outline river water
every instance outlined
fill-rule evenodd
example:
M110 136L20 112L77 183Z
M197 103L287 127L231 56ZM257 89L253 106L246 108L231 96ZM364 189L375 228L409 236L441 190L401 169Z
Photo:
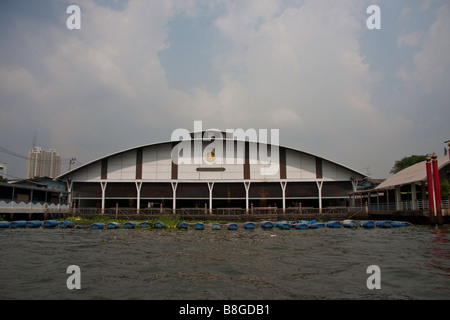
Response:
M178 300L235 299L239 300L366 299L450 299L450 235L448 226L440 227L418 226L390 229L332 229L328 228L308 230L244 230L241 225L238 231L220 230L171 230L119 229L113 230L67 229L0 229L1 256L0 261L0 299L125 299ZM81 289L68 289L67 280L72 274L66 272L69 265L77 265L80 269L79 277ZM368 289L367 280L373 275L366 270L372 265L379 266L379 289Z

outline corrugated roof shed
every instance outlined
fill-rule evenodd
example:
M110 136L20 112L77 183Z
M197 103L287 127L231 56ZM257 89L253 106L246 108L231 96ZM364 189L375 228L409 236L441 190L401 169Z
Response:
M395 186L409 184L415 182L419 182L427 180L426 171L426 161L421 162L413 165L395 174L383 182L375 188L375 190L386 189L391 189L395 187ZM439 170L445 166L450 163L449 156L442 156L437 158L438 162L438 166Z

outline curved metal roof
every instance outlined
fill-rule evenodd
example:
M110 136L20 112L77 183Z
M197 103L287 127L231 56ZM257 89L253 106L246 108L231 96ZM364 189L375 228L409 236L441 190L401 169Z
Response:
M103 159L107 158L131 151L137 149L142 148L151 147L164 144L182 142L180 141L175 141L169 140L171 141L165 141L159 142L143 145L136 146L116 152L109 154L109 155L98 158L80 166L69 171L64 173L57 177L57 179L63 179L67 175L71 174ZM311 153L285 146L279 145L278 147L303 153L319 158L347 169L361 176L362 177L366 177L367 175L344 165L338 163L334 161L327 159ZM263 143L259 142L250 140L245 140L233 139L233 140L246 142L253 143ZM191 139L194 140L197 138L192 138L193 134L191 131ZM211 140L206 140L203 137L202 140L209 142ZM222 138L222 140L230 140L227 138Z

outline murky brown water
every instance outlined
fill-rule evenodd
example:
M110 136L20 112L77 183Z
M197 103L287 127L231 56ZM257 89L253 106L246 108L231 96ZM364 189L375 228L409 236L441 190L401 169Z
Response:
M413 226L405 228L385 229L351 229L279 230L265 231L260 229L231 231L225 230L214 231L207 228L201 231L123 229L111 230L65 229L0 229L1 256L0 265L0 299L229 299L255 300L260 299L450 299L450 235L448 227L434 228L426 226ZM65 272L69 265L78 265L81 271L81 290L68 290L66 281L70 275ZM381 289L368 290L366 283L370 275L366 272L369 265L378 265L381 271Z

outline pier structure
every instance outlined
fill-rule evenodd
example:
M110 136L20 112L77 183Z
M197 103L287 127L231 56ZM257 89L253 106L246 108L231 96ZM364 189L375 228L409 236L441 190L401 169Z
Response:
M448 222L449 218L449 200L448 195L440 195L440 186L439 181L450 180L450 162L449 155L437 157L434 153L433 156L424 161L413 165L393 175L372 189L352 192L351 196L356 204L365 209L372 217L381 217L385 219L391 217L407 217L430 221L431 224L442 224Z

